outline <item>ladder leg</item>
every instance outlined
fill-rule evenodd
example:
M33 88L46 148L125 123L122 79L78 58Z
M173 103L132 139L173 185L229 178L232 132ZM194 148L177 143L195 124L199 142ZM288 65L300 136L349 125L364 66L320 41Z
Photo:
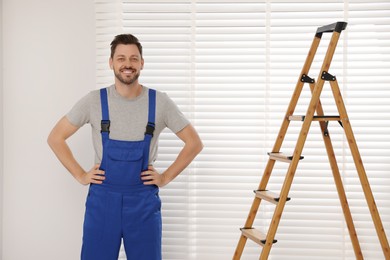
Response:
M339 198L342 208L349 233L353 247L356 259L363 259L362 251L361 250L356 231L353 221L352 214L351 214L348 202L343 185L337 162L334 151L331 139L327 129L326 123L322 121L319 122L322 134L323 139L332 171L338 194ZM324 113L321 102L319 100L317 107L317 116L324 116ZM313 93L314 88L314 84L310 84L310 88Z
M288 117L293 115L296 106L304 84L301 80L301 78L299 78L297 83L292 97L289 104L287 111L280 129L276 140L272 150L272 152L279 152L281 147L289 125ZM303 67L300 75L307 75L309 71L320 42L321 38L316 35L313 40L312 44L310 48ZM250 211L245 224L245 228L251 228L253 223L260 205L261 199L255 197L252 204ZM274 166L275 162L274 160L269 160L263 174L262 179L259 185L258 190L264 190L267 185L272 171ZM245 236L241 235L232 260L238 260L240 259L247 240ZM272 241L274 236L269 240Z
M296 146L294 151L293 158L290 164L281 190L279 203L277 205L274 212L267 235L267 239L260 256L260 259L267 259L271 249L273 239L274 239L281 217L295 173L309 130L314 115L315 107L318 102L322 87L323 87L323 81L322 84L316 86L317 91L313 95L302 126Z
M288 171L288 176L287 176L281 192L280 194L280 198L279 202L276 207L267 233L267 236L265 245L264 245L259 259L264 260L268 259L268 258L273 242L281 217L287 198L288 193L293 179L294 172L292 169Z
M251 228L255 219L257 213L260 205L261 201L262 200L257 197L255 197L252 204L251 208L246 221L244 228ZM266 187L270 177L272 170L274 166L275 162L274 160L268 160L267 166L266 167L258 189L259 190L264 190ZM243 250L245 246L247 239L244 235L241 234L240 238L233 257L233 260L238 260L241 258Z
M352 129L341 94L337 81L338 80L333 80L335 81L330 81L330 83L333 94L343 125L344 130L346 135L351 152L357 171L363 190L376 230L385 258L386 259L390 259L390 252L389 243L386 236L384 228L382 224L372 192L369 183L362 161L356 142Z
M295 173L300 157L306 137L306 136L300 134L294 154L293 158L288 169L281 191L278 203L276 207L268 230L267 235L266 242L262 250L260 257L261 260L265 260L268 258L271 248L282 214L288 195ZM301 132L307 132L310 124L305 126L308 128L302 128Z
M261 252L260 259L264 260L267 259L271 249L273 239L274 239L287 198L293 178L303 147L304 140L302 144L301 150L298 155L294 151L294 158L291 163L288 170L283 186L281 190L280 199L278 204L275 209L274 213L269 229L267 233L267 238L266 243ZM283 122L274 146L272 152L279 152L281 146L288 128L289 124L288 116L294 115L293 114L296 106L304 84L300 78L297 83L291 100L289 105ZM307 75L309 71L320 42L321 38L316 36L314 38L300 75ZM300 143L299 139L297 143ZM305 126L308 128L309 125Z
M297 83L293 94L286 112L285 117L283 121L272 151L273 152L279 152L285 136L289 125L290 121L288 120L289 116L293 115L295 109L302 90L304 85L304 83L300 77ZM318 48L321 38L319 37L314 37L313 41L308 54L301 72L300 76L308 74L316 52Z
M320 95L323 89L324 81L320 74L314 88L312 97L306 113L305 119L302 126L296 146L294 152L292 161L287 172L285 180L281 190L280 201L276 207L270 226L267 236L266 244L261 253L260 259L267 259L270 252L271 247L283 210L295 173L303 148L305 142L310 128L311 123L319 101ZM328 71L331 62L341 33L335 31L333 33L323 62L321 71Z
M235 260L240 260L242 255L243 250L245 246L247 239L244 235L241 234L240 237L239 241L236 248L235 252L232 259Z

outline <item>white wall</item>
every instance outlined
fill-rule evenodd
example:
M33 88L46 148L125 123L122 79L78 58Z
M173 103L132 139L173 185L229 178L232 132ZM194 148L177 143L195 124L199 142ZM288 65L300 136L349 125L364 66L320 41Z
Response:
M58 119L65 114L80 97L95 88L95 33L94 0L85 1L73 0L64 1L56 0L31 1L27 0L3 0L3 66L4 143L3 208L2 215L3 223L2 260L38 259L43 260L66 260L79 258L86 187L79 185L64 169L51 152L46 142L47 135ZM73 137L70 143L82 165L87 168L93 164L93 151L88 127L85 127Z
M3 79L3 47L2 49L3 43L3 36L2 38L3 30L3 19L3 15L1 15L0 18L0 73L0 99L1 103L0 108L0 252L4 251L2 249L2 243L3 231L2 227L3 221L2 222L3 218L3 185ZM0 14L2 14L2 0L0 0ZM2 259L1 257L1 252L0 254L0 260Z

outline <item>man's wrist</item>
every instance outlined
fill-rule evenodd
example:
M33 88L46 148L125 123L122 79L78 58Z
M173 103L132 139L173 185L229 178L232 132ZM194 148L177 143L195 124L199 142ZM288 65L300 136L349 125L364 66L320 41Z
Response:
M162 186L165 186L171 181L166 173L167 172L163 172L161 175L161 180Z
M75 179L81 184L85 185L84 180L84 176L85 178L86 172L84 171L80 171L82 172L79 172L75 174L74 175Z

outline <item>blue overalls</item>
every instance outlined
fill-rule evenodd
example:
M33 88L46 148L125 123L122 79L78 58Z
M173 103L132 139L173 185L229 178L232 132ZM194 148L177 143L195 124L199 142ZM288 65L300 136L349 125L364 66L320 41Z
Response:
M149 89L149 101L148 120L144 140L138 141L126 141L109 139L109 128L110 124L106 88L100 90L102 113L101 130L103 150L103 156L100 169L105 171L105 179L102 184L91 184L86 203L86 208L83 231L83 243L81 255L81 260L117 260L122 238L128 260L161 260L161 202L158 195L159 188L154 185L144 185L140 177L141 172L148 169L148 164L150 144L153 135L155 119L155 100L156 94L155 90Z

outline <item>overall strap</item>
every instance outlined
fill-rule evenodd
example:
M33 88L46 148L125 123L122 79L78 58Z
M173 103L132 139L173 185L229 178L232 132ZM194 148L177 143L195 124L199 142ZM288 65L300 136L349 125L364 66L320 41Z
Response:
M148 122L146 128L144 142L145 140L145 146L143 156L144 160L143 164L143 168L142 170L144 171L148 169L148 165L150 148L151 139L152 139L155 128L155 124L156 96L156 90L152 89L149 89L149 93L148 94L149 98L148 117Z
M102 141L104 147L104 145L105 141L108 140L109 136L110 128L109 111L108 107L107 88L100 89L101 108L102 112L101 129Z

